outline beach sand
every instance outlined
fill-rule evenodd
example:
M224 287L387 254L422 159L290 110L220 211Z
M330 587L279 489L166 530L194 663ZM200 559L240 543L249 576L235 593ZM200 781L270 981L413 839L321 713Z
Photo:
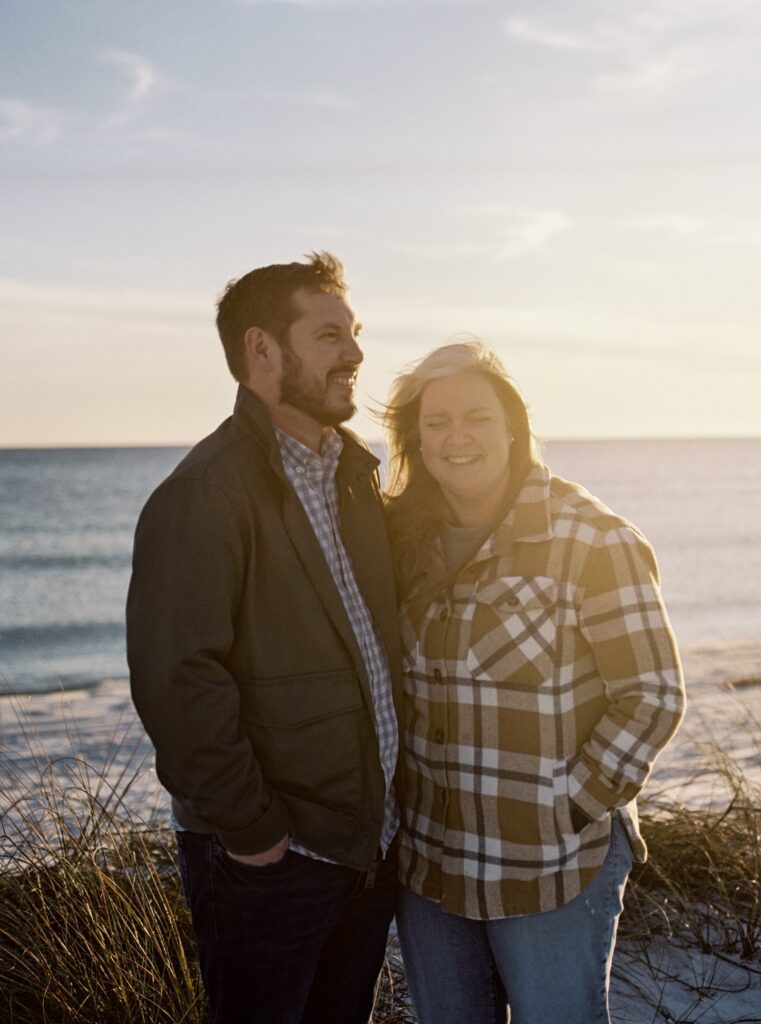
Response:
M56 693L0 697L0 770L4 833L13 829L13 799L45 776L81 778L83 773L98 787L101 801L113 807L117 801L137 818L161 825L169 824L169 802L156 777L151 746L135 714L126 681L108 681L89 689ZM722 808L731 796L721 775L708 765L705 752L717 744L744 775L761 785L761 639L682 648L689 702L688 714L676 738L659 759L643 797L652 804L680 802L692 808ZM644 974L640 965L627 962L626 950L617 951L617 973L628 980L615 982L612 998L616 1020L624 1024L650 1024L655 1020L698 1021L702 1024L761 1021L761 973L752 974L726 962L707 963L705 954L664 947L652 950L655 969ZM713 974L718 997L696 1003L695 980ZM655 1018L632 983L668 1008L669 1016Z

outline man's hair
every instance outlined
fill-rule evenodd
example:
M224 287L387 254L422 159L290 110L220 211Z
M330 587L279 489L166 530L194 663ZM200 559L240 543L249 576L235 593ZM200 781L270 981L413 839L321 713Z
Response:
M300 316L292 297L297 290L302 289L313 292L322 291L344 299L348 289L343 277L344 269L340 260L329 252L309 253L306 263L275 264L255 269L241 277L229 282L218 302L216 324L231 375L240 382L246 377L246 366L244 336L249 327L258 327L275 337L282 344L287 345L289 326Z

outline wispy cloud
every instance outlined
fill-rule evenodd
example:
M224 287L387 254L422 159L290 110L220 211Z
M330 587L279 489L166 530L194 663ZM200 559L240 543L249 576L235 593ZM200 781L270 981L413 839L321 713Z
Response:
M255 102L268 102L279 105L347 111L356 109L359 105L356 100L330 88L320 88L303 91L271 90L267 89L255 90L247 94L247 98ZM241 94L236 94L237 98L241 99Z
M640 232L651 231L666 231L678 235L694 235L706 229L705 221L678 213L629 218L621 218L616 221L616 226Z
M621 0L612 16L609 0L583 0L554 19L537 17L533 12L513 15L503 20L503 29L513 39L524 44L587 57L588 84L596 91L603 93L628 93L641 96L660 95L691 80L708 77L718 71L748 47L748 21L759 29L759 7L750 0L693 0Z
M720 66L721 60L718 54L707 47L693 43L689 45L675 46L651 57L639 53L624 55L621 69L603 72L593 77L592 84L598 91L646 94L658 94L675 88L689 81L706 77Z
M510 17L504 20L504 28L511 37L526 42L551 49L571 51L582 51L596 48L594 40L590 35L584 35L571 31L540 24L524 17Z
M514 209L501 204L489 204L463 208L460 212L465 215L477 219L491 231L494 241L491 247L498 261L505 261L543 250L550 241L573 226L573 220L560 211L549 209L538 210Z
M185 293L155 291L140 289L100 288L80 288L34 282L18 278L0 277L0 300L6 313L13 309L35 313L42 311L97 316L131 315L172 319L193 319L204 316L211 318L213 310L209 297Z
M728 246L761 246L761 223L745 222L740 224L713 222L679 213L668 213L630 218L619 218L614 222L614 226L641 233L648 232L660 232L679 238L698 240L704 245L711 246L721 245Z
M484 5L492 0L232 0L238 6L252 7L285 5L311 9L368 9L410 7L462 7Z
M0 99L0 141L18 140L39 145L47 145L57 140L61 134L69 116L63 111L30 103L16 98L5 97Z
M125 98L121 106L106 119L105 128L122 127L136 119L144 110L149 99L164 83L162 78L149 60L142 56L131 52L115 50L106 50L101 55L102 60L120 70L127 79L128 86Z

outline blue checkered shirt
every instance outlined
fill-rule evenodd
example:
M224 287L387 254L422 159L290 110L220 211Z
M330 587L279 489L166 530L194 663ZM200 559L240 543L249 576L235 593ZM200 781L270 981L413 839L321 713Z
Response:
M390 673L384 648L358 586L350 559L340 536L338 498L335 478L343 443L338 433L332 427L324 430L319 454L280 429L275 429L285 472L301 502L318 540L338 590L361 652L370 682L381 764L386 784L384 823L381 838L381 849L386 852L399 827L399 810L392 784L398 756L398 727L393 703ZM292 842L291 850L313 856L312 852Z

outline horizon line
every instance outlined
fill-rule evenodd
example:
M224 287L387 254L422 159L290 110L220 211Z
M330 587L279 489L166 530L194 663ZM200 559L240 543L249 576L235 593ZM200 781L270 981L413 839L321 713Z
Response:
M709 441L746 441L761 440L760 434L740 434L628 435L570 435L541 437L537 439L539 446L552 443L643 442L654 441L661 442L684 441L704 442ZM118 450L181 449L190 449L202 439L194 441L146 442L120 442L109 444L95 444L81 443L0 445L0 452L41 451L85 451ZM376 444L385 445L385 441L378 437L363 438L368 445Z

